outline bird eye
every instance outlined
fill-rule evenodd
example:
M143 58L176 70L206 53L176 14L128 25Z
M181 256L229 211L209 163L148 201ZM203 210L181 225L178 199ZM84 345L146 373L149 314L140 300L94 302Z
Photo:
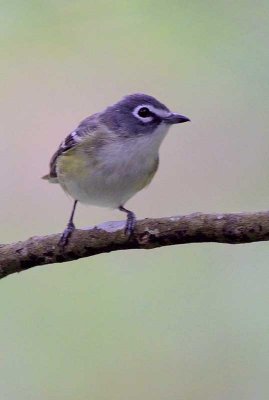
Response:
M146 118L151 116L151 112L150 111L147 107L143 107L139 109L138 114L140 117L145 118Z

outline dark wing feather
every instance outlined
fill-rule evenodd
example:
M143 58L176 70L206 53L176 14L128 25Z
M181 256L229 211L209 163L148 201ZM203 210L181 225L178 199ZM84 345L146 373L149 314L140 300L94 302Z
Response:
M57 150L53 155L50 161L50 173L42 178L46 179L53 180L52 181L57 179L57 169L56 171L57 162L57 158L69 150L73 148L78 144L86 137L90 134L97 129L97 115L99 114L95 114L89 117L88 117L82 121L74 131L70 133L60 145Z

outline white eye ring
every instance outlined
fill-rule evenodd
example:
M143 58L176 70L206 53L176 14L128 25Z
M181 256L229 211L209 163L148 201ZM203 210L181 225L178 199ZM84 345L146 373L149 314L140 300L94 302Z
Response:
M145 123L148 123L152 121L153 120L153 116L143 117L139 115L139 111L143 108L147 108L150 112L150 110L149 106L145 105L140 105L138 106L134 109L133 114L136 118Z
M159 109L149 104L142 104L138 106L133 110L133 114L136 118L145 123L148 123L152 121L153 120L153 116L144 117L144 118L139 115L139 111L143 108L147 108L150 112L151 113L157 116L161 119L168 117L171 113L169 110Z

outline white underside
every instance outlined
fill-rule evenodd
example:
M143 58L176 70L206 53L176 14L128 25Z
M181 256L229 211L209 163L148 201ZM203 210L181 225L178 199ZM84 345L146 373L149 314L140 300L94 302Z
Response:
M125 204L133 195L149 183L148 177L151 177L158 154L159 147L167 132L169 127L163 123L154 133L144 136L111 142L104 147L99 154L99 159L106 160L93 168L89 161L89 169L86 174L82 173L80 179L70 180L66 177L65 179L59 179L59 182L72 197L80 202L104 207L115 208Z

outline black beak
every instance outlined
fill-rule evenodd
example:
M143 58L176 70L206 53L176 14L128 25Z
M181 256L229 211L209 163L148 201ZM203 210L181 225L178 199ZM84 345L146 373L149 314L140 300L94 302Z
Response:
M185 116L175 113L171 113L171 114L163 119L164 121L165 122L169 124L175 124L182 123L190 121L190 119Z

